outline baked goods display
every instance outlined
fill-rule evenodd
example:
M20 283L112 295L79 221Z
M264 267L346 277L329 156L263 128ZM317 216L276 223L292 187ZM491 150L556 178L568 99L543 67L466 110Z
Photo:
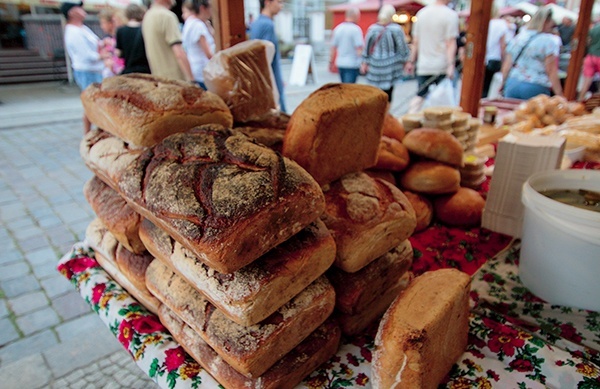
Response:
M469 327L469 306L470 276L455 269L441 269L436 271L427 272L413 280L388 309L381 320L375 340L376 349L372 356L371 377L373 388L435 388L466 349Z
M410 152L424 157L433 160L455 166L463 166L463 148L460 143L451 133L435 128L420 128L410 132L403 138L402 143Z
M559 125L576 116L580 116L586 113L584 104L577 102L569 102L564 97L558 96L549 96L541 94L523 102L512 112L506 115L502 119L502 124L510 126L511 131L526 132L530 132L537 128L542 128L551 125Z
M440 162L429 160L423 160L412 164L402 173L400 181L400 186L412 191L425 194L440 194L456 192L460 187L460 174L457 168Z
M270 114L272 110L277 110L278 93L274 81L270 64L275 53L274 45L270 42L265 40L249 40L219 51L213 56L203 70L205 84L208 90L221 97L231 111L235 122L245 122L262 119Z
M438 219L447 225L454 226L472 227L480 225L485 201L481 195L476 191L469 188L461 187L457 192L435 198L434 203L435 214Z
M122 139L131 145L140 146L152 146L171 134L185 131L195 126L208 123L216 123L229 127L233 124L233 119L230 111L221 98L212 93L186 82L161 78L153 75L134 73L115 77L105 78L101 84L95 83L91 85L82 92L81 99L85 114L89 120L100 128Z
M336 180L346 174L363 170L374 166L377 160L377 152L382 133L382 126L388 107L387 95L380 89L369 85L353 84L326 84L309 95L296 109L293 113L286 131L283 147L283 155L295 161L309 172L321 186Z

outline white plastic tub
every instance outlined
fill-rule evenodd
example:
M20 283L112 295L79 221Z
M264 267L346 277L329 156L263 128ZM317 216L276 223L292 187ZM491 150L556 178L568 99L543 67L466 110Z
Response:
M522 194L522 201L524 205L524 216L519 271L521 281L532 293L553 304L562 305L591 310L600 311L600 212L585 210L558 202L538 193L542 191L552 189L569 189L576 190L583 189L600 191L600 171L572 169L574 170L556 170L543 172L532 175L524 184Z

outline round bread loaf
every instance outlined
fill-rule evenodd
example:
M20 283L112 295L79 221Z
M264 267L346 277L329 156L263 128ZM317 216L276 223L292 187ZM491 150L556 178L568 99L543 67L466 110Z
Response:
M396 186L396 180L394 175L391 171L385 170L369 169L364 170L364 172L368 175L373 178L378 178L388 182L393 185Z
M377 163L373 168L394 171L402 171L407 167L410 161L408 151L404 145L399 140L386 136L382 136L379 146L377 157Z
M433 194L455 193L460 187L460 174L458 170L453 167L440 162L432 161L420 161L410 165L403 173L400 180L401 188L420 193Z
M480 224L485 201L481 195L476 191L472 189L461 187L455 194L438 197L434 201L435 215L442 223L453 226L475 226Z
M410 152L441 162L456 166L462 166L463 162L463 148L460 142L450 133L440 129L430 128L420 128L409 132L403 139L402 142Z
M429 226L433 217L433 206L431 202L425 197L417 193L412 192L408 191L402 191L412 205L415 211L417 222L415 229L415 233L416 232L423 230Z
M401 141L405 135L405 130L403 125L400 120L399 120L389 113L387 113L384 118L382 134L385 136Z

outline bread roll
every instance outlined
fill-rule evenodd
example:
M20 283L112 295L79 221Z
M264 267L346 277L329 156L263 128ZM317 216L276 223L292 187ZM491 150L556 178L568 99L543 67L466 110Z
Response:
M417 224L416 222L415 232L421 231L427 228L431 223L433 216L433 205L429 199L422 195L405 190L403 192L413 207L415 211L416 218Z
M429 107L424 109L423 112L424 118L428 120L433 120L437 121L450 120L453 112L458 111L450 107L437 106L435 107Z
M371 178L366 173L353 173L345 176L325 188L326 208L322 218L336 241L337 251L335 266L347 272L356 272L374 260L398 245L412 234L416 223L414 210L402 192L396 187L383 180Z
M332 312L335 304L335 291L324 276L320 278L282 307L274 314L262 322L251 326L242 326L230 320L184 280L171 271L159 261L155 261L149 266L146 276L147 287L158 299L191 327L229 364L236 370L247 377L258 377L299 344L327 319Z
M176 240L188 249L203 263L221 273L232 273L247 265L292 236L319 217L324 208L324 197L321 189L311 176L297 164L242 134L217 125L206 125L167 138L158 145L146 151L126 169L119 178L119 188L121 193L135 210L166 231Z
M460 226L467 227L480 225L483 209L485 205L485 201L481 195L473 189L461 187L456 193L439 197L434 200L435 215L442 223L453 226Z
M128 250L123 245L119 245L116 251L115 257L115 261L120 272L135 285L137 289L142 290L146 289L145 274L149 265L155 258L147 251L140 254L135 254Z
M455 193L460 187L460 175L459 170L443 163L433 161L420 161L411 164L407 169L403 171L400 180L401 188L420 193L432 194Z
M340 325L343 334L347 336L353 336L358 335L365 331L372 324L383 315L390 305L407 286L412 278L412 273L407 272L391 286L385 289L378 290L375 296L363 310L352 314L339 311L335 313L335 317Z
M215 123L230 127L234 123L230 110L220 97L197 86L181 81L167 79L147 74L134 73L106 78L100 84L94 83L82 92L81 99L86 117L100 128L118 137L131 144L145 147L154 145L173 133L183 132L195 126L210 123Z
M355 273L349 273L337 268L333 267L326 273L336 292L336 310L350 315L354 315L367 309L377 296L391 287L406 273L412 264L413 256L413 249L408 239Z
M328 320L313 332L295 348L283 357L273 366L259 377L255 378L248 378L239 373L223 360L198 334L164 305L160 307L159 315L160 320L182 347L213 377L225 388L281 389L292 389L319 366L331 358L338 349L341 335L339 327L333 320Z
M308 171L321 186L338 179L348 173L356 172L374 166L377 160L377 153L382 132L383 121L388 107L387 95L380 89L372 86L356 84L327 84L310 94L296 109L292 115L284 138L283 155L294 160Z
M113 189L107 185L95 175L84 184L84 195L95 213L116 239L128 250L139 255L147 250L139 236L139 226L141 222L141 216L130 208L124 199Z
M277 100L274 95L274 81L270 64L276 49L271 42L263 40L249 40L219 51L214 55L203 70L205 84L208 90L221 97L230 109L236 122L246 122L252 120L258 120L269 115L271 111L277 109Z
M401 142L406 133L403 125L401 121L388 112L385 116L384 120L383 125L382 135L391 138Z
M374 169L380 169L394 171L402 171L407 167L410 161L408 150L406 148L400 141L386 136L382 136L379 146L376 165L375 164Z
M436 388L441 381L466 348L468 337L469 303L468 297L471 279L468 275L455 269L442 269L435 271L427 272L413 280L388 309L381 320L375 340L375 350L372 357L371 379L374 388L386 389L391 388Z
M437 161L446 163L455 166L462 166L463 162L463 148L459 141L449 132L435 128L420 128L409 132L402 141L403 145L412 153Z
M323 222L318 219L303 230L250 264L233 273L227 275L218 272L202 263L188 250L175 241L165 232L147 220L143 220L140 230L140 236L152 254L189 282L192 287L200 292L229 318L242 325L253 325L265 319L303 290L326 271L335 260L335 242Z

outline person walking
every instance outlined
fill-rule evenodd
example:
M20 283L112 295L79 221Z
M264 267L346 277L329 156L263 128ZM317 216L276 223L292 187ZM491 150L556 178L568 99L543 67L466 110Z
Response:
M207 89L204 81L203 70L213 56L215 49L215 43L214 38L207 25L211 16L210 4L208 0L186 0L182 6L182 16L185 21L182 33L182 43L189 60L194 79L203 89Z
M283 0L259 0L260 8L261 12L257 19L250 25L250 39L260 39L267 40L274 44L275 48L275 53L271 65L279 95L280 110L285 113L286 111L284 91L284 86L281 69L281 62L279 46L274 26L273 17L279 13L283 7Z
M501 70L502 60L505 54L507 42L507 37L510 33L508 25L504 19L498 17L498 10L496 6L493 6L492 11L493 18L489 21L488 34L486 46L486 52L485 61L486 67L484 76L484 80L482 92L482 97L485 98L488 96L491 83L494 75Z
M158 76L173 79L188 81L193 81L194 79L187 56L182 46L182 37L177 16L169 9L176 5L176 0L153 0L151 7L146 13L142 22L142 33L144 41L146 54L152 74Z
M555 26L552 16L552 9L547 6L539 8L527 25L526 29L517 35L508 45L506 56L502 64L503 83L501 90L505 97L525 100L540 94L550 95L552 91L556 95L563 96L563 91L558 74L558 59L560 46L552 32Z
M578 98L582 102L585 98L592 84L595 75L600 73L600 22L595 24L595 26L590 29L588 33L588 49L583 64L583 83Z
M380 88L388 95L388 102L392 100L393 89L395 84L402 80L403 75L404 65L410 54L409 48L406 42L404 31L398 24L392 22L392 18L396 11L394 7L390 4L385 4L381 8L378 14L378 22L370 26L367 30L365 41L365 50L363 51L361 68L362 72L366 74L367 81L371 84Z
M64 33L64 41L66 52L70 59L73 72L73 77L75 82L82 91L87 88L90 84L102 81L102 74L104 67L104 63L98 51L99 37L88 27L84 23L87 13L82 7L83 3L72 3L66 2L61 5L60 9L67 21ZM84 113L83 120L85 134L91 130L91 123Z
M457 13L447 6L451 0L436 0L435 2L419 10L416 15L417 19L412 31L412 50L410 58L405 67L406 73L413 74L416 66L416 76L418 84L418 90L416 98L411 104L411 111L418 111L428 93L429 86L438 84L445 78L453 79L455 74L455 60L457 49L457 38L459 34L459 18Z
M127 6L125 10L125 16L127 19L126 25L118 28L116 34L116 51L119 56L125 60L125 66L121 74L127 74L136 72L149 74L151 73L146 54L144 44L144 40L142 35L141 24L146 11L144 7L132 3Z
M362 52L364 44L362 30L357 24L360 17L360 11L356 8L349 8L346 12L345 17L345 21L336 26L332 33L332 37L330 59L330 69L333 73L336 67L342 83L356 83L359 73L361 62Z
M117 55L116 50L116 29L124 24L119 13L109 8L102 10L99 14L100 28L105 34L100 41L99 46L99 52L104 61L105 67L103 71L103 78L105 78L120 74L124 68L124 60Z

